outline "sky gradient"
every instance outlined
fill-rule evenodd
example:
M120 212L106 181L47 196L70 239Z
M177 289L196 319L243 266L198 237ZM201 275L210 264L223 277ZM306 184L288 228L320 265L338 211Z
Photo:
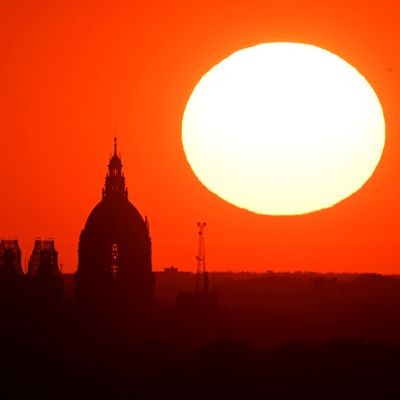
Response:
M91 210L99 201L116 130L130 199L142 214L148 216L153 244L153 264L155 271L171 265L187 270L195 270L197 246L197 221L207 221L206 236L207 265L210 270L257 271L293 271L298 270L400 273L400 121L399 117L400 99L400 7L393 1L214 1L125 2L73 1L35 1L3 0L0 4L0 116L1 154L0 237L20 239L24 259L29 257L36 237L54 237L64 272L76 271L79 234ZM239 49L269 41L290 41L307 43L322 47L342 57L360 71L374 88L382 104L386 122L386 146L376 172L360 191L331 209L295 217L271 217L257 215L229 204L208 191L196 178L185 158L181 138L181 122L186 103L196 83L215 64Z

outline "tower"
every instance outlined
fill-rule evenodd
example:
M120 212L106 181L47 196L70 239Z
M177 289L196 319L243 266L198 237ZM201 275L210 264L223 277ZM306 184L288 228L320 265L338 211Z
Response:
M196 290L201 291L208 292L209 287L208 282L208 275L206 269L205 245L204 230L206 226L206 222L197 222L198 230L198 255L196 256L197 262L196 285Z
M198 232L198 253L196 257L197 262L196 275L196 286L195 291L182 291L178 292L176 300L176 305L179 312L183 313L183 315L189 315L192 317L195 315L204 317L213 315L217 309L218 305L218 297L214 287L209 291L209 285L208 274L206 268L205 239L204 232L206 226L206 222L197 222Z

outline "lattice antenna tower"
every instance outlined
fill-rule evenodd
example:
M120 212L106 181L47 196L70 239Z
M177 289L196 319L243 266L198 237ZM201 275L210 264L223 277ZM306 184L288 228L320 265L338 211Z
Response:
M196 286L196 291L201 291L208 292L208 275L206 269L205 243L204 231L206 226L206 222L197 222L198 230L198 255L196 256L197 262Z

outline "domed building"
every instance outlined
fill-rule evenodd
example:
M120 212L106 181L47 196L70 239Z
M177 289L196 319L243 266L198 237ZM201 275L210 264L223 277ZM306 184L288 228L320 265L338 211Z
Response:
M154 300L154 278L151 261L151 242L147 220L142 218L139 212L129 201L121 160L117 153L117 145L115 137L114 142L114 153L110 160L100 203L98 203L90 214L80 236L78 254L79 259L77 271L75 275L75 292L77 302L82 305L91 305L97 308L120 306L131 308L141 308L150 306Z

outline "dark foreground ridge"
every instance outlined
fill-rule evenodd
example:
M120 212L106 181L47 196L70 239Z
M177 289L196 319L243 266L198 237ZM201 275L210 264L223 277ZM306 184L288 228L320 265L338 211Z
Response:
M174 271L156 273L156 299L158 305L144 313L126 315L118 313L89 314L70 299L72 276L64 275L64 300L53 307L42 308L33 303L3 302L1 308L0 353L1 398L25 398L27 394L34 398L83 399L147 399L160 397L182 399L260 398L289 399L297 398L320 399L392 399L400 395L400 279L396 276L367 275L279 274L211 274L210 280L218 296L218 309L182 309L176 303L176 293L193 287L196 275Z

